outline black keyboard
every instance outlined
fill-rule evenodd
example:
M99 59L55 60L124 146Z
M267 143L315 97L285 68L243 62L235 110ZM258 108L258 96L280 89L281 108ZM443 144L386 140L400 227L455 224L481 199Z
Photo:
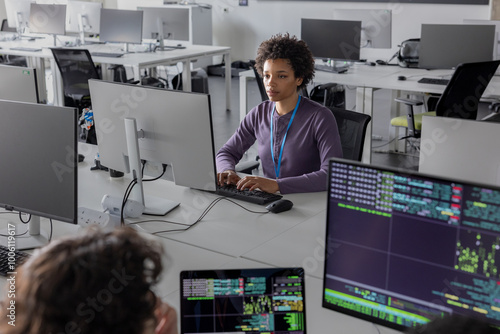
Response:
M22 251L17 251L9 252L9 249L5 246L0 245L0 275L4 276L8 276L8 272L15 272L18 267L27 260L30 254Z
M273 194L257 190L251 191L247 189L243 190L238 190L235 185L226 185L222 186L217 186L216 194L257 204L264 205L278 200L282 198L282 195Z
M91 54L92 56L101 57L109 57L116 58L121 57L125 54L121 53L118 53L104 52L92 52Z
M24 47L13 47L9 49L11 50L18 51L37 52L43 50L40 48Z
M418 80L418 83L431 84L443 85L447 85L449 83L449 79L430 78L427 78L425 77Z

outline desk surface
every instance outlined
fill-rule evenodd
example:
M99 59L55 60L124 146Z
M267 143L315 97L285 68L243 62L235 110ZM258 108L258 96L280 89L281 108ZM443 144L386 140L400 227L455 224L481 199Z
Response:
M251 213L228 201L222 201L215 205L202 221L187 232L162 233L153 237L150 232L180 228L161 221L149 223L134 224L134 226L162 243L166 251L164 262L166 269L157 288L158 293L179 311L179 271L188 269L251 268L274 266L302 266L306 272L306 290L307 324L309 333L322 333L325 328L336 328L336 333L376 333L377 329L372 324L321 307L321 299L326 218L326 192L317 193L284 195L295 203L292 210L278 214L266 213ZM110 178L108 173L101 171L90 171L96 152L96 147L80 143L78 151L86 156L85 161L79 164L78 176L79 180L79 205L101 211L100 200L106 194L122 196L130 180L127 176L116 179ZM179 201L182 205L161 219L190 224L194 222L211 202L219 196L213 194L177 186L167 181L159 180L145 184L145 194L158 196ZM81 232L76 225L54 222L54 238ZM261 212L265 211L263 206L242 202L238 202L245 208ZM398 333L386 328L379 328L381 333ZM44 221L41 228L48 229L48 224ZM5 285L5 279L1 278L0 283Z

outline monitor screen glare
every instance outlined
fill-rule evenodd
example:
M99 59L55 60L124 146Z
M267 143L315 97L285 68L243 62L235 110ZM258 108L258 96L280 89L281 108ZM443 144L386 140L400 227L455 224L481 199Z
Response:
M500 304L497 293L500 277L498 266L500 258L500 187L453 180L333 158L330 162L328 199L326 245L326 257L324 275L323 306L337 311L400 330L420 324L451 313L481 318L495 326L500 326Z

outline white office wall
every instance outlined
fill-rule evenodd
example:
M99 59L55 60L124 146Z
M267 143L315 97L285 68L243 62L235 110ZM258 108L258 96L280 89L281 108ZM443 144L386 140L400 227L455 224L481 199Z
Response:
M396 1L383 3L358 3L327 1L288 1L248 0L248 6L238 6L238 0L195 0L195 2L213 5L213 44L218 45L226 45L232 47L232 57L236 60L245 60L254 58L256 49L261 41L267 39L273 34L281 32L288 32L300 36L300 21L301 17L314 18L333 18L333 10L337 8L358 9L387 8L393 10L392 49L363 49L361 56L370 60L389 58L397 49L397 45L405 39L419 37L421 23L462 23L463 19L489 19L491 9L486 5L452 5L430 4L401 4ZM105 8L116 8L118 0L103 0ZM6 18L4 0L0 0L0 17ZM138 5L143 4L142 0L135 0Z
M224 45L231 46L233 59L245 60L254 58L256 49L261 41L269 38L272 34L288 32L300 36L300 19L304 17L311 18L333 18L333 12L334 8L359 9L385 8L393 10L393 24L392 49L363 49L361 56L372 60L389 58L397 49L397 45L404 39L420 37L420 24L425 23L462 23L463 18L476 19L488 19L490 15L489 5L451 5L429 4L402 4L397 2L375 3L358 3L327 1L286 1L248 0L248 6L238 6L238 0L196 0L195 2L213 5L213 41L215 45ZM116 6L117 0L105 0L105 6L111 8ZM138 5L143 1L137 0Z
M367 9L377 8L384 9L392 9L393 17L392 41L393 49L363 49L361 56L372 60L389 58L397 49L397 45L404 39L420 37L420 24L425 23L461 23L464 18L489 19L489 6L465 5L407 4L401 4L396 2L378 3L357 3L325 1L269 1L249 0L248 7L238 5L238 0L199 0L199 2L209 3L213 5L213 21L214 45L231 45L233 59L247 59L255 57L255 51L261 41L278 32L287 32L300 36L300 18L333 18L333 9L338 8Z

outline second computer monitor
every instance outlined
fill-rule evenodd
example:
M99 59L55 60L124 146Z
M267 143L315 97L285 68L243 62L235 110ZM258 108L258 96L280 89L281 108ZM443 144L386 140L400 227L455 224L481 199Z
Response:
M122 10L102 8L100 18L100 41L105 42L128 43L140 44L142 40L143 12L135 10Z
M419 55L419 67L427 69L448 69L455 68L458 64L463 63L489 61L493 60L495 43L495 27L486 25L473 25L423 24L421 30L421 37Z
M167 40L184 41L189 41L190 30L189 15L189 8L149 7L139 7L138 10L143 10L143 39L157 39L162 38Z
M361 21L348 21L317 19L307 19L303 18L301 21L301 39L305 41L315 58L327 58L335 60L360 60L360 54Z
M173 171L173 178L176 184L201 190L215 190L215 167L212 119L209 95L110 82L98 80L90 80L89 82L101 163L105 166L118 171L129 172L129 155L126 141L125 118L133 118L137 123L137 130L142 132L139 141L140 159L150 162L149 166L156 166L156 177L162 173L162 164L167 166L167 175Z
M30 32L57 35L65 35L66 13L66 5L46 4L38 4L32 3L30 8L29 25Z

